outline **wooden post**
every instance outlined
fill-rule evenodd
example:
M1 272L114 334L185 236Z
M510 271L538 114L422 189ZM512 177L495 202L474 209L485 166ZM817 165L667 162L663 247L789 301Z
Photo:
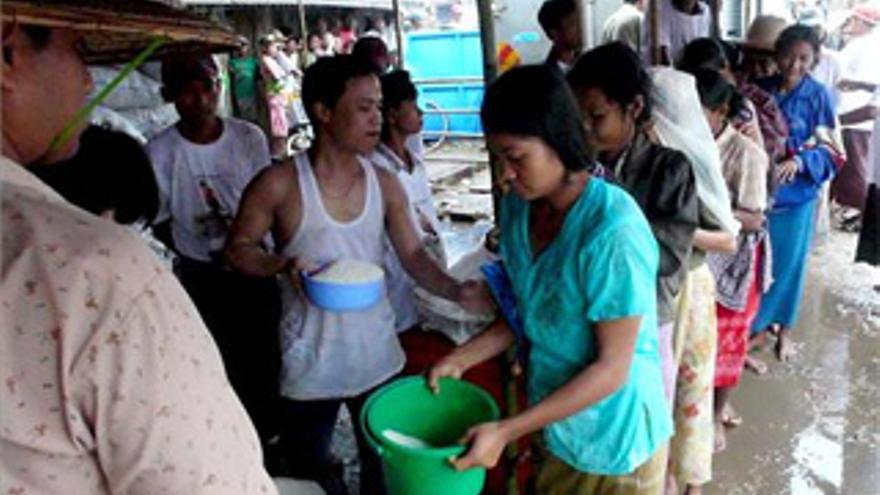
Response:
M299 61L300 69L304 70L306 60L308 57L308 28L306 20L304 0L299 0L298 10L300 21L301 44Z
M581 28L582 45L585 51L593 47L594 43L593 38L592 0L577 0L576 3L577 9L577 13Z
M393 14L395 21L395 34L397 42L397 65L399 69L404 67L404 41L401 12L399 0L392 0Z
M742 17L742 21L740 27L740 38L744 38L749 25L750 25L752 18L752 0L746 0L744 3L744 9Z
M662 63L661 56L661 51L659 45L659 26L660 20L658 2L659 0L649 0L649 41L650 57L652 65L659 65Z
M710 12L711 10L712 23L710 32L710 36L717 38L721 38L720 14L719 0L709 0Z
M492 10L492 0L477 0L483 59L483 76L486 90L498 76L498 70L496 50L496 41L494 25L494 18ZM501 193L497 186L497 180L500 176L500 170L498 170L497 163L490 158L490 165L492 180L493 209L495 213L495 219L498 223L497 213L499 212L499 208Z

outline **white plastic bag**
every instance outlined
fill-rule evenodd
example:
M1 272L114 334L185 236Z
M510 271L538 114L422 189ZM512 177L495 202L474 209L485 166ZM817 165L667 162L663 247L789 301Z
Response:
M117 110L160 106L165 103L161 95L161 83L136 70L129 74L120 84L102 103L103 105ZM94 83L93 97L116 77L120 73L117 68L102 66L92 66L88 67Z
M469 312L455 303L434 295L417 286L414 290L417 307L423 329L440 332L458 345L462 345L484 329L495 319L495 313L479 315ZM491 228L491 224L485 225L479 222L466 232L444 237L453 242L447 242L447 253L454 263L447 273L457 280L481 280L485 278L480 269L483 264L493 261L498 258L484 247L484 240L487 231ZM466 243L471 250L462 256L460 251L464 248Z

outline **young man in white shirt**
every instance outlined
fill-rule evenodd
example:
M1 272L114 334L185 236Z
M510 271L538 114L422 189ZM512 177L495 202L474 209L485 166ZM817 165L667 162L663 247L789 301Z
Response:
M710 7L704 2L700 0L656 0L658 22L656 36L656 43L659 50L659 60L654 60L654 27L650 17L645 18L642 31L642 56L646 62L669 66L677 65L685 46L695 39L709 37L711 33L712 23L712 13Z
M265 446L277 433L278 376L280 364L277 334L277 325L280 312L279 296L274 280L245 277L224 266L222 252L232 220L237 212L241 195L252 178L270 163L268 144L261 130L253 124L235 118L223 119L216 115L219 90L217 66L209 55L183 55L164 59L162 66L163 97L174 104L181 118L178 122L155 137L148 144L147 149L152 161L160 193L160 207L156 222L170 221L173 246L180 256L178 275L218 344L232 385L251 417Z
M843 71L838 87L840 102L837 110L843 132L843 141L846 149L847 163L831 183L831 198L845 209L839 214L843 228L857 229L861 212L866 198L871 166L867 159L873 128L874 116L880 100L871 88L880 84L880 66L877 53L880 41L880 8L864 4L853 8L844 30L845 34L850 38L841 53Z
M605 44L617 41L624 43L636 53L639 53L641 49L641 33L644 14L647 4L647 0L625 0L620 8L607 19L603 27L601 38L601 43Z
M538 11L538 20L547 37L554 43L544 63L550 67L564 74L568 72L583 49L583 40L581 22L575 0L546 0Z
M369 158L371 162L389 171L399 179L409 200L413 222L420 236L428 245L440 247L438 251L431 250L443 262L442 245L439 241L439 222L424 164L423 154L412 146L411 136L418 135L422 129L422 113L417 104L417 91L407 71L395 71L381 76L383 116L381 141ZM419 321L414 294L414 282L405 272L391 245L386 254L385 265L388 291L395 313L397 332L404 332L416 326Z

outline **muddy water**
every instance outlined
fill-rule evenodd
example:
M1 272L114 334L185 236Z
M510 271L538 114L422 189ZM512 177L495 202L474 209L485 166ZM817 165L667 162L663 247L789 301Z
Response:
M704 492L713 495L789 494L794 495L833 494L858 495L880 494L880 329L869 327L863 315L839 311L840 299L818 281L821 277L810 276L799 324L793 335L801 345L799 357L791 364L780 364L768 353L761 356L772 368L767 376L759 377L747 372L732 401L746 422L728 434L728 450L715 458L715 480ZM813 270L823 269L814 263Z

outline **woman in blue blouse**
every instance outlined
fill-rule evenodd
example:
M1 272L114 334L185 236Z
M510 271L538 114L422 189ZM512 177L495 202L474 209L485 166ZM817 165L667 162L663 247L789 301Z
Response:
M814 218L818 195L823 184L834 176L839 150L832 137L835 124L835 115L828 89L808 75L820 55L820 42L815 31L807 26L796 25L783 30L776 43L776 54L780 75L760 82L765 89L773 94L787 121L790 130L786 145L789 157L776 166L776 178L779 184L774 196L773 207L768 216L772 250L773 284L762 300L760 309L752 326L752 332L759 332L773 326L778 326L777 356L782 360L789 360L794 353L789 336L790 330L796 323L804 286L806 262L813 234Z
M624 494L659 495L663 490L667 444L673 429L664 393L657 340L656 285L659 251L649 226L635 201L622 189L592 176L581 116L564 78L542 65L510 70L487 90L481 116L488 144L502 171L502 180L509 188L501 205L501 256L510 278L530 350L526 370L530 408L502 421L479 425L468 432L469 451L454 462L457 469L495 465L507 443L534 432L540 432L538 493L588 495L617 486ZM479 336L439 362L429 375L433 387L441 376L459 377L468 369L505 351L515 340L508 326L500 320Z

